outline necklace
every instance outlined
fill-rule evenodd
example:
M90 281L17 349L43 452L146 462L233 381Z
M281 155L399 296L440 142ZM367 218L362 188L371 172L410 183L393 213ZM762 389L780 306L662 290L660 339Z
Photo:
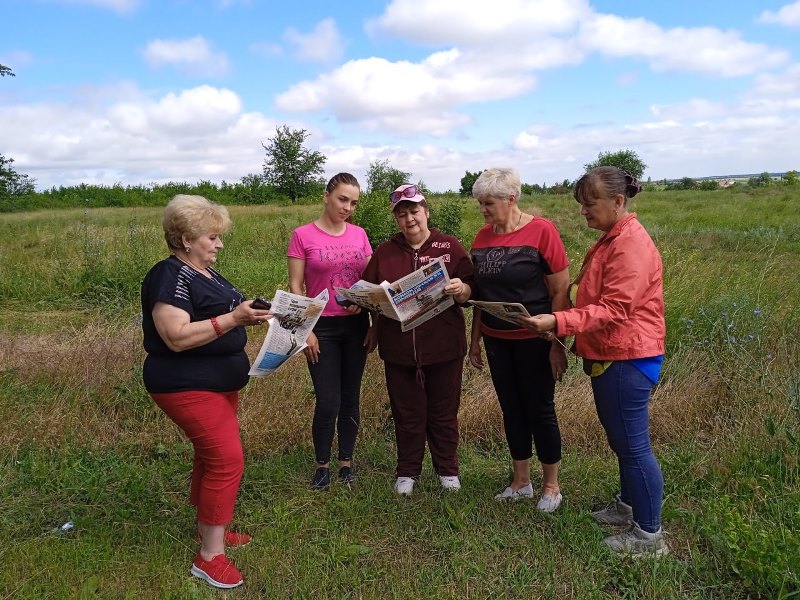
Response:
M190 262L177 254L174 254L175 257L179 259L179 260L207 278L214 279L210 272L206 269L200 269Z
M516 225L514 227L510 232L503 232L506 233L510 233L515 231L519 228L524 213L520 212L520 215ZM493 233L497 234L499 233L497 230L496 225L493 225L492 229Z

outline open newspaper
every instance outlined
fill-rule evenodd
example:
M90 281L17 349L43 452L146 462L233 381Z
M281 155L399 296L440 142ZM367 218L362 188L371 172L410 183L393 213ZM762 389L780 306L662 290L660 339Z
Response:
M516 325L520 325L521 319L530 316L524 305L519 303L505 302L498 302L476 301L470 301L470 303L477 308L500 319L510 322Z
M409 331L437 315L454 304L453 296L444 294L444 288L450 281L445 264L441 258L437 258L419 269L390 284L385 281L380 284L374 284L360 280L348 288L335 287L337 294L365 309L373 311L400 322L402 331Z
M274 372L289 359L299 353L307 346L306 340L323 311L329 298L328 290L324 289L315 299L278 290L273 298L271 311L275 316L270 320L269 329L261 348L249 372L249 376L256 377L268 375Z

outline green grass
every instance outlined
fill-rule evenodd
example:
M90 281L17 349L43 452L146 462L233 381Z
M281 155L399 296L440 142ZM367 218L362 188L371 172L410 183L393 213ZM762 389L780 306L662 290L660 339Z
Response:
M687 555L685 547L694 545L673 500L667 503L671 518L673 556L660 561L634 561L611 556L599 542L607 532L588 518L588 509L606 498L614 486L612 457L565 456L564 477L571 485L564 508L554 515L537 514L527 502L498 504L491 498L507 478L505 453L462 448L463 491L455 495L442 492L426 464L426 476L412 498L398 498L392 491L393 452L390 441L361 448L360 479L352 489L334 484L329 494L308 491L308 448L276 456L250 456L240 496L236 525L256 535L254 543L234 553L247 576L247 585L231 597L332 598L441 598L556 597L593 598L740 597L731 571L716 563L714 554ZM191 581L187 573L196 546L191 542L193 514L184 497L191 451L186 443L177 443L147 455L123 450L95 453L66 447L56 454L24 449L0 467L5 481L3 533L18 542L3 549L4 574L0 578L0 588L22 598L77 596L84 587L96 587L95 597L215 597L202 583ZM76 527L68 533L52 531L69 519ZM669 452L663 462L671 464Z
M751 191L653 192L637 197L634 208L660 248L664 260L669 352L652 404L653 437L666 479L664 524L672 554L660 561L624 561L606 552L600 541L608 532L589 519L588 510L609 500L617 486L616 466L595 417L586 379L574 365L556 393L565 451L561 480L567 501L556 515L538 515L528 503L497 505L491 498L507 482L509 462L497 406L487 373L466 368L461 416L462 492L443 494L426 463L421 488L409 499L393 494L394 444L380 360L371 355L362 391L362 428L356 458L361 480L352 490L335 484L328 494L307 490L312 467L309 428L314 398L306 368L299 359L274 376L251 382L242 395L241 419L247 466L236 511L236 525L256 535L255 543L234 553L247 585L222 596L252 598L800 598L800 372L797 259L800 254L800 198L787 187ZM0 471L0 598L215 598L221 594L187 575L193 553L193 510L187 502L191 447L142 389L138 293L142 275L166 253L156 208L118 208L0 214L5 242L0 251ZM231 206L234 224L218 267L248 295L269 294L286 287L285 250L292 228L317 216L319 206ZM597 233L586 228L571 197L536 196L522 203L557 223L568 250L573 276ZM467 201L460 234L467 246L482 222L472 201ZM248 351L253 357L265 332L253 330ZM68 520L76 525L70 533L54 531Z

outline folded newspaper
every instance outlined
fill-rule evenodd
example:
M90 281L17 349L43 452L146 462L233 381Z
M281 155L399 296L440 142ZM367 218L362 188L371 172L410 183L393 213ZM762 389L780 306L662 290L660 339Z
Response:
M307 346L306 341L313 328L323 311L329 298L328 290L324 289L315 299L278 290L273 298L271 311L274 316L270 319L268 332L260 350L249 372L250 377L261 377L275 372L289 359L299 353Z
M444 294L444 288L450 281L445 264L441 258L437 258L419 269L392 283L373 284L360 279L349 288L334 287L338 295L361 307L400 322L402 331L409 331L444 311L454 304L453 296Z
M500 302L474 301L470 300L470 304L479 309L498 318L514 324L519 325L522 318L530 317L526 307L520 303Z

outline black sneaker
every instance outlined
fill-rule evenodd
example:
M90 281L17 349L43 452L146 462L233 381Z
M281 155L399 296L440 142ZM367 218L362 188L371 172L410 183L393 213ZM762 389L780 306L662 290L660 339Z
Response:
M311 488L315 490L328 490L330 483L330 471L328 467L318 467L315 471L310 484Z
M350 466L342 466L339 470L339 478L341 482L349 485L355 482L356 476L353 470Z

